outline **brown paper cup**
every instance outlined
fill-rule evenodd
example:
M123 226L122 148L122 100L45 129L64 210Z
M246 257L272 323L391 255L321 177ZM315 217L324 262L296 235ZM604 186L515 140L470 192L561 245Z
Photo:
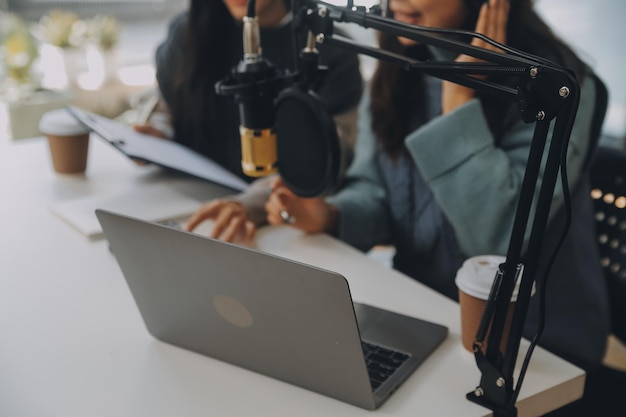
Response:
M86 171L88 153L89 137L89 133L84 133L79 135L67 136L47 135L54 170L58 173L66 174L79 173Z
M459 299L461 315L461 329L462 343L465 349L471 352L474 351L473 346L478 328L481 321L485 306L487 301L475 297L467 294L459 289ZM503 354L505 351L511 324L515 304L513 301L509 307L500 345L500 350ZM483 352L486 351L488 336L490 332L490 325L482 347Z
M89 139L89 130L76 119L65 109L56 109L48 112L41 117L39 124L39 129L48 139L51 157L54 169L57 173L68 174L82 173L86 170L87 162Z
M464 348L471 352L474 352L473 346L478 328L497 273L500 265L506 261L505 257L494 255L482 255L468 258L457 272L455 282L459 290L459 297L461 321L462 341ZM508 310L502 337L499 349L504 352L510 331L513 313L517 296L518 286L516 286ZM490 322L486 336L481 347L484 353L486 350L486 345L491 326Z

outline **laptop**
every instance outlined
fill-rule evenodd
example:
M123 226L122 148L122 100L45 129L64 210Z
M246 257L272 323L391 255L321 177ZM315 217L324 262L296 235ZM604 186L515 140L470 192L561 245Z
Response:
M233 244L99 209L96 214L149 332L158 340L257 372L366 409L377 409L439 345L447 337L448 329L443 326L352 301L347 280L340 274Z

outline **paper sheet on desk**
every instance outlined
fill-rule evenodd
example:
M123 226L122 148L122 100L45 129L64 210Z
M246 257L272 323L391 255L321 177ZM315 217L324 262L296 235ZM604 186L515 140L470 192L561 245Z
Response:
M199 202L180 193L165 185L147 185L120 193L83 198L55 204L51 207L51 211L91 240L103 236L102 230L95 214L97 207L148 221L159 222L170 219L177 219L189 216L200 206Z
M249 185L245 181L206 157L174 141L166 140L143 134L137 132L130 127L115 121L75 107L70 106L66 109L82 123L127 156L134 159L139 159L181 172L222 185L237 191L243 191Z

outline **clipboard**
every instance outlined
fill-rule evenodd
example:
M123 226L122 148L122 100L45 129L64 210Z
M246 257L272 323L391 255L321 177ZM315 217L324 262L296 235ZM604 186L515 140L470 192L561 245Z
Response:
M117 149L129 158L143 161L180 172L221 185L236 191L242 191L248 187L248 183L210 159L174 141L159 138L137 132L130 127L118 122L73 106L67 106L66 110L81 123Z

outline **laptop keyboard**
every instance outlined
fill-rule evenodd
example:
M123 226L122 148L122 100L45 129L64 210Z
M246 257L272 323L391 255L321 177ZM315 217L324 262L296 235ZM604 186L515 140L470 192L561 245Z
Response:
M400 352L381 347L377 345L362 341L362 347L368 371L373 392L377 390L386 380L390 378L399 367L410 358L410 355Z

